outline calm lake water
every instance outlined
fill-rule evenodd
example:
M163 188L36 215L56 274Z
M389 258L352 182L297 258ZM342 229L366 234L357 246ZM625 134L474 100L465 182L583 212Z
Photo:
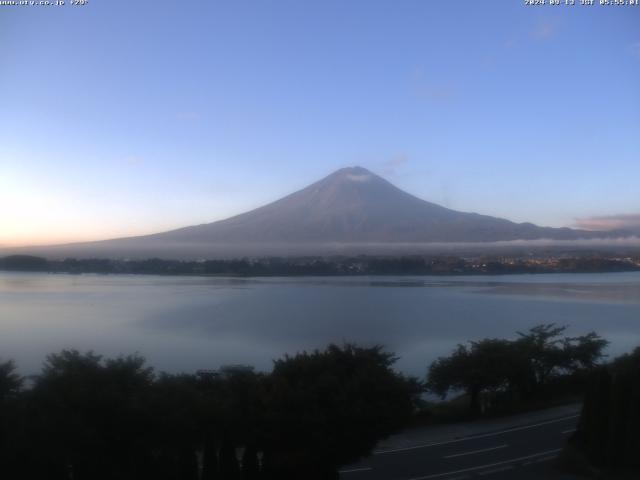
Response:
M66 348L90 350L110 356L139 352L158 370L191 372L200 368L214 368L226 364L249 364L268 371L272 360L288 353L325 346L329 342L352 341L367 345L379 343L401 356L396 366L407 373L423 375L430 360L447 353L459 342L490 337L510 337L537 324L553 322L569 326L568 334L582 334L594 330L612 342L608 353L619 354L640 344L640 273L515 275L511 276L466 277L258 278L254 279L115 275L73 275L0 272L0 357L16 359L23 373L37 373L46 354Z

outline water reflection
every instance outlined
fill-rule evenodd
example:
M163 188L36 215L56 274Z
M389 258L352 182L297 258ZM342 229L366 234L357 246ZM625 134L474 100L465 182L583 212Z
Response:
M367 344L381 343L401 356L398 367L408 372L422 375L431 359L448 352L457 342L494 336L509 337L536 324L553 322L570 326L568 334L582 334L593 329L613 342L610 350L613 355L640 343L640 274L528 275L493 277L367 277L345 278L273 278L243 279L233 278L20 274L0 272L0 356L16 358L25 373L37 370L45 354L65 348L91 349L110 355L139 351L160 369L174 371L213 368L226 363L250 363L266 370L273 359L285 353L324 346L328 342L354 341Z

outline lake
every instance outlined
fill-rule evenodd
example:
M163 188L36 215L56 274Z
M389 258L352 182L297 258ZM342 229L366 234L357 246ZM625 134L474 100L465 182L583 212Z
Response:
M507 275L503 276L435 277L224 278L117 275L78 275L0 272L0 358L15 358L23 374L37 373L46 354L68 348L93 351L110 356L139 352L157 369L175 372L217 367L227 364L249 364L268 371L273 360L287 353L322 347L331 342L351 341L366 345L381 344L400 355L396 368L411 374L423 376L430 361L451 351L458 342L489 337L509 337L540 323L568 325L568 335L583 334L593 330L610 340L609 354L615 355L640 345L640 273Z

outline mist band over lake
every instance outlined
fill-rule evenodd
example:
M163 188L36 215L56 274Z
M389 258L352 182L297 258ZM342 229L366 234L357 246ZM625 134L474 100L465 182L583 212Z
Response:
M430 361L449 352L457 343L489 337L509 338L542 322L569 326L568 335L581 335L594 330L612 343L607 352L614 355L628 351L640 343L640 273L519 275L482 277L399 277L231 278L118 275L62 275L0 272L0 357L15 359L23 373L37 373L46 354L66 349L90 350L110 356L139 352L157 369L175 372L217 367L228 364L250 364L261 370L269 370L273 359L305 349L321 348L330 342L355 342L368 345L381 344L400 355L397 368L407 373L423 376Z

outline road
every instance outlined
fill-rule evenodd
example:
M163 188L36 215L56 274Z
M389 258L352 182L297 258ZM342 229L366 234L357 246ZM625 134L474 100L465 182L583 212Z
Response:
M466 480L485 478L493 480L514 479L519 480L557 478L575 478L557 473L550 467L564 445L568 437L574 430L578 420L578 414L574 414L532 423L526 423L496 431L472 435L466 437L379 450L369 457L356 464L346 467L340 471L340 479L347 480Z

